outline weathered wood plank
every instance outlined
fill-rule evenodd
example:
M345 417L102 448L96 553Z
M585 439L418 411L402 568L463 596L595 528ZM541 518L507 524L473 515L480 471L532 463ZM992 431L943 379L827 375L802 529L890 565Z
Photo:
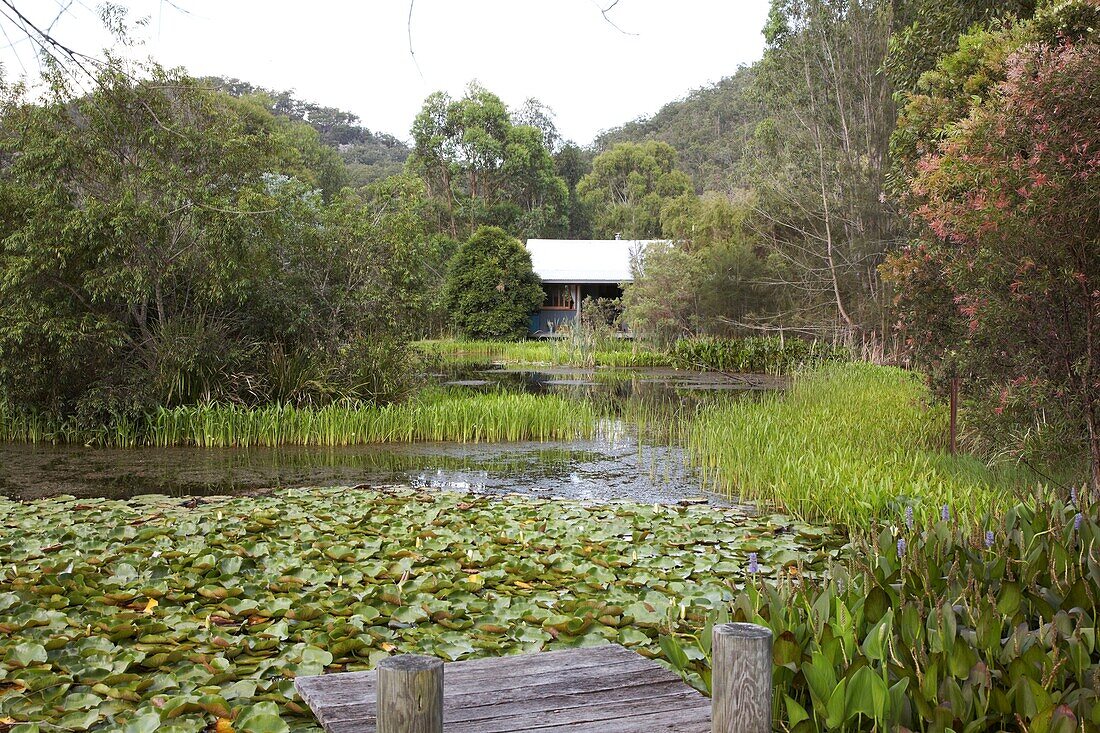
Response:
M572 726L568 730L604 730L610 721L647 713L658 719L662 716L673 720L701 700L705 710L709 711L709 703L696 691L686 687L658 697L601 704L599 699L586 700L587 704L553 710L525 712L508 716L447 724L448 733L511 733L518 731L541 730L545 728Z
M466 722L453 725L445 721L445 733L487 733L491 730L500 733L521 733L529 731L540 733L711 733L711 722L709 706L705 706L626 715L617 718L587 722L553 723L546 725L530 726L521 721L518 726L501 730L484 727L483 721ZM373 726L354 721L341 721L325 728L328 733L373 733Z
M669 681L684 685L677 675L635 654L635 658L597 666L542 671L536 674L518 673L503 679L484 668L467 669L460 663L446 665L445 709L486 704L486 699L491 702L528 699L556 691L577 694L634 683L643 679L649 682ZM311 688L302 696L310 705L324 710L324 717L318 716L321 723L366 714L373 716L376 681L372 673L355 686L334 688Z
M528 687L512 687L505 689L494 689L484 681L477 689L457 693L449 688L452 674L448 672L444 700L444 721L475 720L495 715L512 714L518 709L537 710L559 708L582 703L586 696L599 695L606 700L631 699L644 699L647 695L658 694L666 690L682 690L684 685L681 679L658 666L631 672L627 681L619 677L610 678L592 674L583 678L559 679ZM343 705L325 706L321 723L335 722L351 719L374 719L375 707L373 700L365 699L359 702Z
M451 675L459 671L473 673L480 671L490 671L492 675L504 678L518 678L534 676L562 668L579 669L627 661L648 660L614 643L603 646L583 649L558 650L538 653L465 660L446 664L446 673L450 681ZM376 677L376 671L366 671L302 677L295 679L295 685L305 700L305 694L312 694L318 689L338 691L358 688L365 683L373 685Z
M666 668L616 644L592 648L446 663L443 715L446 733L511 733L519 731L570 731L574 733L636 733L660 731L683 733L708 733L710 729L710 702ZM376 673L366 672L298 678L294 683L327 732L334 733L376 733Z

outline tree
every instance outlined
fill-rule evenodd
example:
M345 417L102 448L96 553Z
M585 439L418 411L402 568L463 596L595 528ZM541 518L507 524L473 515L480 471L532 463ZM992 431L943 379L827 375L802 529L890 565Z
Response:
M269 399L326 399L339 395L386 398L349 378L341 382L336 362L359 342L395 346L385 353L398 355L405 327L419 304L405 295L416 290L422 220L408 191L399 196L414 211L397 214L383 207L381 191L367 200L343 192L326 202L308 161L316 140L257 105L214 92L187 76L155 67L133 69L113 67L99 75L94 93L74 97L56 75L49 99L32 104L16 89L4 102L0 126L0 396L16 407L96 424L154 407L214 398L253 403ZM310 367L291 389L277 369L293 360ZM383 364L360 359L358 366L368 371Z
M676 167L677 152L665 142L649 141L642 143L621 143L600 154L593 160L591 172L584 176L577 185L579 200L592 211L594 233L598 236L609 237L619 234L626 238L639 239L655 238L661 236L661 207L665 201L694 191L690 178Z
M886 202L885 183L889 169L888 144L895 118L891 87L881 70L890 32L891 4L885 0L774 0L765 34L769 45L757 74L768 116L756 129L746 173L756 197L756 226L771 250L784 261L796 310L787 316L788 325L801 324L822 331L858 332L882 329L881 289L876 267L900 239L901 219Z
M1100 11L1074 2L1061 9L1092 14L1067 37L1067 26L1040 17L1032 24L993 35L982 34L983 43L1000 45L1000 52L981 57L1003 59L999 82L988 84L984 95L967 94L964 112L920 144L924 151L909 182L909 204L917 220L925 225L919 241L891 261L903 331L924 352L926 362L949 358L973 378L969 394L993 414L1012 414L1017 423L1044 412L1049 420L1056 414L1076 426L1090 457L1093 488L1100 489L1100 212L1100 49L1094 34ZM960 52L939 64L944 75L974 54L965 41ZM986 64L971 64L977 84L987 84ZM950 313L930 302L930 291L955 307Z
M547 129L515 123L500 98L476 84L471 84L463 98L454 100L440 91L429 96L413 125L414 148L407 168L424 180L429 194L439 209L439 230L457 238L467 236L482 225L496 225L522 237L557 236L567 228L567 187L554 171L554 163L546 144ZM530 99L523 115L546 115L546 110Z
M467 338L517 340L526 336L531 315L543 301L544 295L538 277L533 273L530 255L521 243L498 227L481 227L461 247L452 261L445 289L446 302L459 332Z
M554 154L554 164L556 173L565 182L568 192L567 207L568 229L565 236L571 239L586 239L591 237L591 229L590 212L580 199L577 192L577 185L584 176L591 171L593 153L572 143L566 143Z
M940 58L951 54L958 48L959 38L977 29L987 28L994 21L1004 18L1028 19L1033 15L1037 4L1035 0L968 0L964 2L945 2L941 0L905 0L894 5L894 31L890 39L889 51L883 65L896 89L904 93L916 92L922 74L935 68Z

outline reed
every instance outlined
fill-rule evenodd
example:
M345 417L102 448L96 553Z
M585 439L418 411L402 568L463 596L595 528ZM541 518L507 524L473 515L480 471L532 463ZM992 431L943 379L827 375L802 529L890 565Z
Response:
M1038 478L1029 471L1008 464L992 468L973 456L946 454L947 414L945 407L929 405L927 392L918 375L898 369L859 363L828 365L797 374L788 392L731 402L715 409L701 412L690 428L687 440L691 460L703 471L706 485L735 499L758 501L806 520L863 526L912 506L918 517L934 516L947 504L953 513L974 516L1003 511L1038 487Z
M519 364L588 367L599 366L629 368L671 366L673 361L669 355L630 340L610 340L594 348L587 348L570 339L513 342L495 341L426 340L415 343L416 348L427 357L440 359L449 363L485 360Z
M241 447L292 445L315 446L344 446L357 444L431 441L482 442L567 440L592 436L598 419L592 405L551 395L450 393L442 390L428 390L413 400L380 408L352 402L311 408L277 405L254 408L231 404L206 404L168 409L162 408L139 419L118 421L109 428L84 431L34 418L19 418L0 412L0 438L21 442L81 443L113 447L156 446Z
M754 373L787 374L806 366L828 362L851 361L852 353L849 349L824 342L773 336L753 336L741 338L698 337L678 340L670 349L670 359L678 368L709 370L738 373Z

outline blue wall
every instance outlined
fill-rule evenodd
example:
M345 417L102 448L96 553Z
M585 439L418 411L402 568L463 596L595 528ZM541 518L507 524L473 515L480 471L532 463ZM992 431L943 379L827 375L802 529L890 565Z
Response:
M561 325L571 323L576 315L575 311L567 310L541 310L531 316L529 330L532 335L537 333L546 334L551 333L551 321L554 325L554 330L557 330Z

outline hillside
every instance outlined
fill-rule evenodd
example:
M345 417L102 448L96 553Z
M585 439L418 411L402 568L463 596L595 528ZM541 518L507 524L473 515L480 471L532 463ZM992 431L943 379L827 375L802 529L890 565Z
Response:
M235 96L262 95L270 101L269 108L273 113L309 124L319 133L321 141L338 150L347 166L352 185L362 185L401 172L410 149L394 136L385 133L375 132L361 125L359 117L352 113L297 99L291 91L276 91L253 85L242 80L220 77L211 77L204 80L213 86Z
M734 74L711 86L693 91L682 99L667 104L652 117L639 119L599 134L595 141L596 150L602 151L617 143L659 140L672 145L679 153L681 167L692 175L697 190L728 191L738 187L735 175L747 143L764 113L753 89L755 67L742 67Z

